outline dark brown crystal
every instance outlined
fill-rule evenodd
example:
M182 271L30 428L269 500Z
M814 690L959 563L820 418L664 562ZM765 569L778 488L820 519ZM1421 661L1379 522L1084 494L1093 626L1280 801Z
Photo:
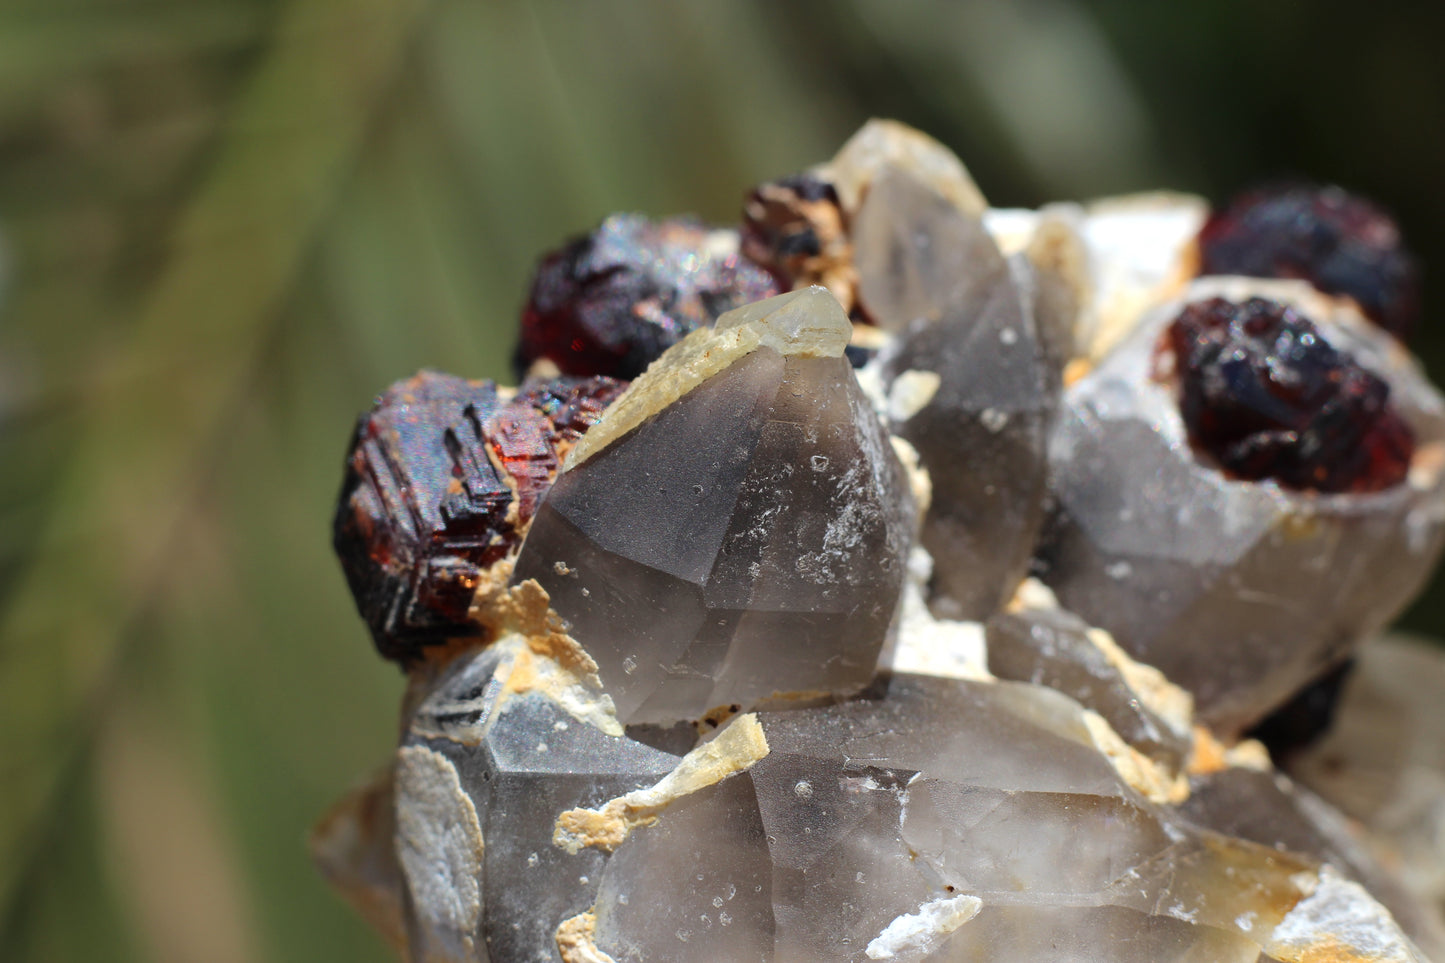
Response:
M597 230L546 256L539 264L523 316L516 359L519 375L538 359L549 359L566 375L634 378L670 346L732 308L776 294L779 289L769 273L739 254L736 233L712 229L689 217L654 221L631 213L608 217Z
M1389 404L1389 384L1328 343L1310 320L1292 308L1257 297L1240 303L1214 298L1187 305L1168 329L1166 339L1173 352L1180 386L1180 409L1192 442L1232 474L1244 480L1273 479L1285 487L1326 492L1372 492L1390 487L1405 479L1414 446L1413 431Z
M1320 740L1332 726L1343 690L1353 671L1355 660L1351 657L1328 670L1301 690L1252 729L1248 735L1259 740L1269 749L1272 759L1281 762Z
M358 607L382 656L407 663L420 655L425 646L482 632L467 616L473 596L486 570L516 550L566 451L626 385L608 378L570 379L527 385L509 402L503 400L494 384L426 371L391 386L357 425L334 527L334 543Z
M803 173L760 184L747 196L743 209L742 250L746 256L770 270L784 290L816 284L827 286L837 294L852 287L851 246L838 196L832 185L811 174Z

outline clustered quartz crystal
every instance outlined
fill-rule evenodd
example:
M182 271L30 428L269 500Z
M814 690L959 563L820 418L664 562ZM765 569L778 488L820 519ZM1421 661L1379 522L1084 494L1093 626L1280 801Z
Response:
M1426 806L1402 829L1312 749L1294 753L1300 782L1277 770L1256 734L1289 731L1280 752L1317 734L1285 721L1329 716L1287 703L1333 691L1356 647L1395 617L1427 577L1445 538L1445 404L1396 337L1415 299L1413 264L1386 214L1332 187L1255 193L1213 218L1201 200L1158 194L1030 211L990 209L960 161L937 142L897 123L873 121L825 165L753 189L739 231L622 215L543 261L524 316L521 390L426 372L383 393L355 436L336 526L337 549L380 652L408 670L400 746L382 776L335 807L312 837L322 871L414 960L513 963L908 961L1306 963L1445 960L1444 871L1430 872ZM1325 741L1357 772L1378 752L1335 729ZM1445 759L1415 751L1409 773L1445 787ZM1391 842L1416 846L1404 874ZM1371 718L1351 695L1343 718Z

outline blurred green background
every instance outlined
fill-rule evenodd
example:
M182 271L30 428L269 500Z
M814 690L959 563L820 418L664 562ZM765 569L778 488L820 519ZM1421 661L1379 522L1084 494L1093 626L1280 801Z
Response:
M324 807L388 756L402 678L373 654L329 550L329 523L352 419L385 384L424 365L505 380L514 321L536 255L612 211L693 212L727 223L749 184L825 159L870 114L900 117L956 148L994 203L1008 206L1170 185L1219 198L1253 181L1289 172L1345 183L1393 207L1427 265L1426 319L1445 312L1445 179L1444 14L1434 5L1365 8L1340 2L996 2L584 3L460 0L8 0L0 9L0 843L0 961L362 961L394 958L308 866L303 834ZM1445 636L1439 581L1406 619L1411 628ZM1418 345L1430 369L1445 373L1445 335L1427 322Z

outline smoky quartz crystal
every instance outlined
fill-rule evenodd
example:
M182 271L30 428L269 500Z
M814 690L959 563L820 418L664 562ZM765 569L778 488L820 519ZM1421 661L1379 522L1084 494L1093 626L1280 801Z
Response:
M937 141L893 121L871 121L828 162L751 189L738 232L620 215L542 262L523 316L521 389L426 372L391 387L361 420L347 462L334 544L377 646L407 672L399 745L374 782L343 799L312 833L313 857L332 883L416 963L868 963L1417 963L1445 959L1441 717L1432 707L1445 657L1372 640L1423 585L1445 541L1445 403L1376 309L1401 302L1399 238L1368 229L1374 209L1315 195L1249 201L1212 218L1201 199L1158 193L1028 210L991 210L961 162ZM1302 264L1286 213L1303 205L1342 253ZM1288 753L1279 769L1253 731Z

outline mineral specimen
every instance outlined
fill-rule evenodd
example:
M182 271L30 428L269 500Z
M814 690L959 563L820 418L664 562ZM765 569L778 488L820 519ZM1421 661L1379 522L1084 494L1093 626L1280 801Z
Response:
M1443 659L1398 700L1365 701L1347 685L1338 728L1301 750L1323 717L1299 690L1350 657L1417 589L1445 542L1445 404L1396 340L1365 321L1354 303L1291 280L1195 279L1203 202L1166 194L1033 211L990 211L960 162L936 141L892 122L870 122L826 165L758 187L746 200L742 250L683 223L618 219L544 264L524 320L522 362L638 375L629 388L605 379L525 384L519 393L429 373L393 388L361 423L338 516L338 549L379 644L408 667L400 746L387 772L327 815L312 840L325 874L417 963L799 963L884 960L938 963L1414 963L1445 958L1439 800L1445 762L1396 718L1439 688ZM1275 771L1264 746L1241 733L1295 695L1274 737L1305 786ZM1254 238L1237 212L1206 231L1243 251L1279 248L1274 219ZM1410 803L1404 816L1320 754L1330 751L1350 773L1373 764ZM788 294L716 313L752 288L736 279L764 267ZM1367 646L1362 677L1382 684Z
M1134 662L1121 652L1108 634L1092 628L1075 614L1056 609L1000 613L986 623L988 667L998 678L1042 684L1063 693L1094 709L1129 745L1173 771L1181 771L1191 748L1192 700L1151 667Z
M1294 185L1253 191L1240 196L1206 223L1199 237L1201 273L1215 275L1243 275L1268 278L1300 278L1310 282L1321 291L1352 297L1370 318L1400 337L1412 329L1419 312L1418 270L1394 220L1378 206L1338 188Z
M418 657L424 648L454 637L479 635L482 628L468 616L473 597L487 570L514 553L564 454L625 386L608 378L572 379L526 385L514 399L505 400L493 384L424 371L389 388L360 421L352 445L335 524L335 546L359 608L383 657L405 661Z
M1445 720L1439 711L1440 692L1445 685L1445 656L1438 645L1416 638L1389 635L1366 646L1359 655L1357 668L1345 681L1333 726L1309 747L1288 757L1287 768L1291 777L1307 785L1352 821L1356 836L1380 853L1380 861L1399 868L1410 888L1438 906L1445 903L1445 737Z
M688 218L651 222L638 215L613 215L592 233L547 256L539 265L523 315L516 363L520 374L536 359L548 359L569 375L601 375L629 379L690 332L713 321L728 309L778 293L766 270L740 256L738 236L732 231L710 229Z
M639 379L577 449L540 510L517 563L516 580L537 579L573 635L595 660L622 722L669 723L701 717L712 708L784 694L858 691L870 680L901 588L912 514L903 470L843 354L850 327L837 302L819 287L756 303L720 318L715 332L697 332Z
M746 206L745 251L774 269L787 284L824 283L860 319L896 335L879 354L877 376L893 400L887 410L894 432L914 445L932 480L932 502L920 536L934 559L934 608L955 617L981 618L998 609L1024 575L1043 516L1046 424L1055 404L1059 371L1070 349L1078 293L1049 265L1022 254L1006 260L983 224L986 203L957 158L932 139L895 123L875 121L862 128L827 166L755 189Z

